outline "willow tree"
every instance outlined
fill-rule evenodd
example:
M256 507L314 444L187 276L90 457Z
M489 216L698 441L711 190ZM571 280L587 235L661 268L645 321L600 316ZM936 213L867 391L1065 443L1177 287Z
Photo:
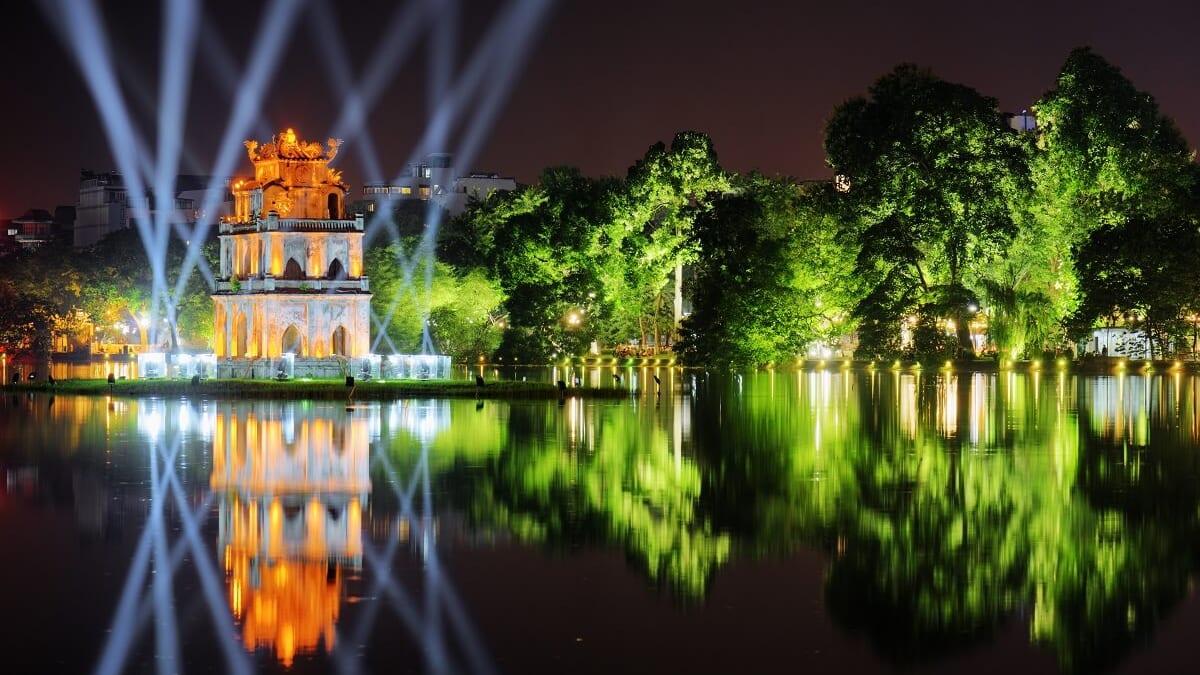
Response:
M954 319L959 351L973 351L966 319L977 296L980 267L999 256L1017 231L1011 208L1027 183L1028 167L1020 140L997 109L996 101L966 86L941 80L928 71L906 63L880 78L869 89L868 96L851 99L837 108L826 128L825 145L829 163L849 188L845 196L853 221L851 231L859 246L858 271L869 288L854 312L861 321L888 329L863 332L874 340L899 331L900 318L910 312Z

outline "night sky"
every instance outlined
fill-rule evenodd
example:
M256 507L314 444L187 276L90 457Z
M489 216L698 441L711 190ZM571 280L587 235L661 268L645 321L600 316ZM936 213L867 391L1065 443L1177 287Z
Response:
M753 169L802 179L828 177L821 145L823 123L837 104L859 93L899 62L914 62L996 98L1008 112L1028 107L1050 86L1071 48L1088 45L1122 69L1135 85L1156 97L1163 112L1175 119L1193 146L1200 140L1200 54L1191 38L1200 27L1200 2L1129 3L1105 0L1030 3L968 2L659 2L559 1L534 36L528 56L471 166L457 168L492 171L532 183L545 166L570 164L590 175L622 174L652 144L688 128L710 134L724 168L739 172ZM116 169L94 105L67 48L35 0L21 0L6 13L3 42L8 56L0 82L7 159L0 167L0 217L75 202L79 169ZM330 2L337 20L323 23L299 17L255 128L263 133L292 125L303 139L325 140L340 109L340 98L322 63L327 59L313 26L335 33L346 44L352 71L360 78L397 6L390 2ZM185 136L189 158L180 173L208 173L229 115L231 96L212 65L221 50L243 69L265 3L222 1L203 5L211 30L199 37ZM161 28L159 3L106 2L103 9L125 96L143 134L153 142ZM384 174L394 174L403 167L428 122L429 29L425 31L370 113L369 128ZM505 3L463 0L459 5L457 74ZM359 139L350 139L338 160L356 198L366 177ZM248 173L250 164L241 153L234 173ZM454 152L461 126L446 151Z

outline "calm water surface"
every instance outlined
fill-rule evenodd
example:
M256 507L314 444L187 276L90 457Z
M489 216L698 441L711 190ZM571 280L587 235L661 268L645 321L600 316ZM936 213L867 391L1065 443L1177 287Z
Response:
M405 401L379 404L145 400L4 395L0 403L0 587L5 609L0 641L6 672L287 673L937 672L1026 673L1177 670L1190 667L1200 616L1192 584L1200 559L1200 380L1173 374L1089 378L1066 374L750 373L734 377L674 372L661 392L614 400L550 402Z

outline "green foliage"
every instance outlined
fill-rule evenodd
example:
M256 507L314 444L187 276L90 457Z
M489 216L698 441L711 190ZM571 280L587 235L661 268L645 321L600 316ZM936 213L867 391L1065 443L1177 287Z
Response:
M1037 205L1044 215L1061 221L1069 245L1100 225L1114 225L1136 215L1153 218L1178 212L1178 197L1194 189L1196 170L1188 144L1174 123L1160 113L1153 97L1136 89L1120 70L1087 48L1072 50L1057 79L1056 88L1046 93L1034 107L1039 128L1037 140L1038 153L1032 167L1039 199Z
M672 334L678 319L670 305L677 301L671 286L684 265L691 264L699 254L691 233L696 218L705 205L730 187L730 178L721 167L709 138L701 132L686 131L675 134L669 149L661 143L654 144L629 171L624 183L612 197L612 219L601 234L601 244L609 252L602 276L605 297L613 299L615 330L625 335L637 335L642 344L663 345L663 333Z
M1065 322L1074 337L1082 335L1098 322L1109 321L1113 315L1141 315L1160 352L1182 329L1182 315L1197 306L1188 257L1195 250L1194 201L1198 175L1192 152L1174 122L1160 113L1153 97L1137 89L1119 70L1088 48L1073 50L1060 72L1055 87L1036 104L1039 130L1032 168L1036 189L1030 208L1034 227L1045 234L1050 272L1027 288L1047 300L1052 318Z
M31 292L10 280L0 280L0 350L12 356L32 355L38 358L44 358L49 354L51 319L54 313L51 305L37 293Z
M490 354L499 343L502 332L503 316L500 309L503 297L497 284L480 269L456 270L444 263L426 261L414 270L411 277L406 276L404 263L412 259L426 240L410 238L368 248L364 255L364 267L371 280L373 312L379 322L373 328L374 335L384 334L382 345L399 353L421 352L425 323L428 318L430 335L436 349L461 361L475 361L480 354ZM431 282L427 292L424 279L428 271Z
M1200 257L1200 234L1192 219L1164 219L1155 220L1133 220L1126 223L1102 226L1093 231L1076 252L1077 263L1081 276L1088 281L1080 307L1071 318L1072 335L1084 336L1098 319L1113 321L1116 317L1137 324L1153 342L1152 354L1164 355L1170 351L1173 339L1187 332L1186 313L1200 306L1200 270L1195 263Z
M177 323L179 339L183 347L194 350L206 350L211 348L213 336L213 303L211 297L211 290L199 270L193 270L177 304ZM219 243L214 240L203 243L201 261L207 262L210 269L215 271L219 269ZM182 255L174 261L173 270L176 275L182 264Z
M898 332L900 316L921 308L949 311L945 316L956 320L960 350L972 349L963 315L966 307L945 307L947 297L975 293L974 286L985 264L999 257L1016 232L1012 207L1029 182L1025 151L1016 134L1004 122L993 101L962 85L946 82L917 67L903 64L871 85L868 98L854 98L837 108L826 129L825 145L830 165L849 180L850 190L845 197L850 233L859 246L857 271L869 289L855 310L855 316L877 328L891 323ZM864 349L878 351L895 341L876 330Z
M555 354L582 353L598 333L607 304L600 296L599 261L602 254L599 236L600 224L610 219L607 196L612 188L611 182L586 178L575 168L547 168L538 185L521 188L468 211L457 226L470 233L475 256L499 283L510 328L505 330L498 352L507 361L545 363Z
M735 183L735 194L717 200L697 218L694 230L695 249L699 251L692 288L694 312L685 321L678 351L687 364L722 363L753 365L794 360L813 341L832 341L844 331L851 283L848 273L853 262L836 240L836 224L823 211L819 188L806 193L791 180L766 178L753 174Z

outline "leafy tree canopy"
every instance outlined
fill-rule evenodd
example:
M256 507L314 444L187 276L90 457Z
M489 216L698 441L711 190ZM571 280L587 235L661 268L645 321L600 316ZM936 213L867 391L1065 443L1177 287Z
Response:
M859 246L858 271L870 289L854 311L859 318L898 329L898 317L921 306L935 307L938 315L956 319L960 350L971 350L961 299L975 296L974 285L982 264L1000 255L1017 230L1011 207L1028 183L1027 156L1017 135L1005 123L993 100L968 87L941 80L928 71L906 63L873 83L867 97L853 98L837 108L826 129L825 145L830 165L850 182L845 202L851 214L851 234Z

